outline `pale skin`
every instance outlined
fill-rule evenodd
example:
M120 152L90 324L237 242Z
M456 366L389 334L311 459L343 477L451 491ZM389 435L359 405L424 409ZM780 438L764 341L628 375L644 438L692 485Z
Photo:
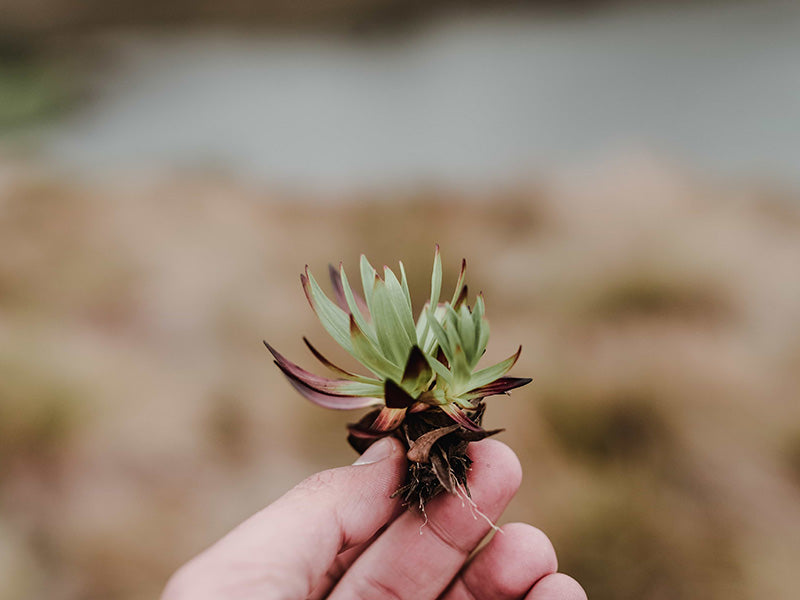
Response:
M403 510L398 500L389 497L402 481L406 467L404 450L397 440L387 438L373 445L354 465L330 470L311 476L178 570L168 583L161 600L292 600L328 598L332 600L586 600L586 594L575 580L558 572L555 550L545 534L531 525L520 523L505 524L478 553L473 552L490 531L521 484L521 470L518 459L506 445L491 439L471 444L469 452L474 463L467 480L476 506L487 517L475 516L469 505L454 495L442 494L427 505L427 524L419 514Z

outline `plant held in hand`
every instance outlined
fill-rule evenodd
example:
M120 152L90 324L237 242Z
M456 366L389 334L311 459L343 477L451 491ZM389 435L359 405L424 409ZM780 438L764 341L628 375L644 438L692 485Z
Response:
M426 501L444 490L452 493L467 492L466 477L470 464L466 451L467 444L501 432L481 428L485 397L506 393L530 382L529 378L505 377L520 355L521 347L506 360L486 368L476 369L489 340L489 326L484 314L484 301L479 293L472 308L467 305L466 262L462 261L461 269L454 293L449 301L441 301L442 266L438 245L435 252L430 297L415 322L404 266L400 263L400 279L386 266L382 278L363 255L360 263L363 298L352 290L342 266L330 269L336 302L327 297L307 268L301 279L307 299L328 333L373 375L367 376L353 373L335 365L317 351L305 337L305 342L312 354L338 377L333 379L312 374L291 362L265 342L277 365L295 389L311 401L327 408L342 409L377 408L349 427L348 441L355 450L362 452L376 440L389 435L398 437L408 447L409 473L407 481L397 492L407 505L424 509Z

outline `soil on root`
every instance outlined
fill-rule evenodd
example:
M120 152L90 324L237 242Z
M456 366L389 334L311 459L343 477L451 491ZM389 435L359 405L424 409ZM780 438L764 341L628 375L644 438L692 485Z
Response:
M454 423L452 419L440 410L433 409L420 412L407 414L404 421L391 435L399 439L407 449L408 469L406 480L395 492L392 497L401 496L404 505L424 513L426 503L442 492L470 495L467 480L467 475L472 462L467 453L468 443L480 440L500 432L502 429L474 432ZM366 440L352 435L347 439L356 451L363 452L376 439ZM486 406L481 402L469 415L473 422L480 425ZM371 422L378 411L365 416L363 421Z

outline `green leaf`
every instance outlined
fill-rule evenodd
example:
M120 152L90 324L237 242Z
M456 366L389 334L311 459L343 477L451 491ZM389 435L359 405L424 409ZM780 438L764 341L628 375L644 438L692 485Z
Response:
M406 272L402 261L398 261L401 274L401 285L407 301L409 308L413 307L412 306L412 300L410 294Z
M381 351L375 346L358 326L353 316L349 316L349 325L350 337L353 350L353 355L367 368L375 374L383 379L390 378L398 378L402 375L402 371L400 367L385 357Z
M514 354L507 359L490 367L478 371L471 376L468 388L463 391L476 388L488 384L501 377L511 369L518 359L521 353L522 347L520 346L515 354Z
M431 283L431 291L430 302L431 306L435 308L438 304L441 292L442 276L442 266L439 245L435 244L435 250L434 263L432 272Z
M433 375L432 370L421 349L416 344L410 351L401 380L401 384L408 393L415 397L425 390Z
M476 331L476 338L475 361L473 368L484 354L489 338L490 329L488 320L484 318L485 310L484 300L482 294L479 294L476 300L476 303L472 315Z
M453 348L447 333L437 319L431 315L430 308L428 311L428 321L432 332L449 363L452 364L453 356Z
M306 268L305 276L301 275L304 289L311 305L323 326L334 339L346 350L351 351L352 347L349 332L349 318L347 314L325 295L308 269Z
M341 377L346 379L368 383L378 381L346 370L333 363L329 360L316 349L306 337L302 337L304 342L310 351L321 363Z
M437 308L441 292L442 278L442 266L439 245L436 244L431 280L431 295L428 305L434 312ZM428 342L430 329L430 325L426 317L421 330L417 329L417 339L425 345L423 347L426 352L431 353ZM423 307L418 324L423 322L423 315L427 313Z
M471 369L475 362L475 351L477 343L475 326L470 313L466 305L462 305L459 311L459 334L462 346L467 357L468 362Z
M454 292L453 296L450 303L451 305L456 306L457 302L462 291L464 285L466 266L466 259L462 259L461 267L459 275Z
M372 308L373 320L379 345L386 357L396 364L404 364L413 343L403 325L392 303L391 295L384 281L376 276L372 294Z
M468 363L467 357L464 351L460 345L456 344L453 353L453 358L450 362L452 372L454 376L454 383L456 388L461 389L466 385L469 385L470 379L471 369Z
M360 271L364 296L369 312L374 320L374 314L372 304L372 297L373 283L377 273L367 259L366 256L362 254L360 258Z
M453 387L454 382L453 375L447 367L434 357L430 355L426 355L426 358L433 371L437 374L437 378L441 378L447 388Z
M401 325L405 330L408 340L412 344L416 344L416 332L410 300L406 292L392 271L388 267L384 267L384 276L385 286L388 293L391 305L394 310L397 319Z
M346 275L344 268L340 265L340 273L342 286L346 302L349 309L359 327L370 339L373 343L377 343L377 338L373 328L360 309Z

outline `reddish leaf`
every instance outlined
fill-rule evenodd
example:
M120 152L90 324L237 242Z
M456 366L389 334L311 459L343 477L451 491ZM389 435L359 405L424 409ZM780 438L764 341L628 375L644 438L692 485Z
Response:
M306 337L303 337L303 341L314 356L324 365L331 370L346 378L353 380L360 380L367 379L362 376L344 369L334 364L321 354L310 342Z
M483 432L484 430L470 419L463 410L454 404L446 404L439 407L444 412L457 423L466 429L475 432Z
M492 382L469 391L462 396L464 399L473 400L490 396L502 394L506 393L513 389L521 387L531 382L531 378L502 377Z
M392 409L407 409L417 401L411 396L400 386L390 379L386 379L384 386L384 395L387 408Z
M289 373L283 369L276 360L275 363L285 374L289 382L299 393L312 402L326 408L346 410L364 408L381 402L380 398L354 397L342 396L324 393L314 389L294 377Z
M337 269L331 264L329 264L329 274L334 290L336 301L340 308L346 312L350 312L349 309L344 292L341 276Z
M422 350L415 344L409 354L405 367L401 382L409 389L414 389L426 385L433 375L432 370Z
M383 408L375 419L371 426L371 430L378 432L385 432L392 431L401 425L405 417L406 409L387 408Z

